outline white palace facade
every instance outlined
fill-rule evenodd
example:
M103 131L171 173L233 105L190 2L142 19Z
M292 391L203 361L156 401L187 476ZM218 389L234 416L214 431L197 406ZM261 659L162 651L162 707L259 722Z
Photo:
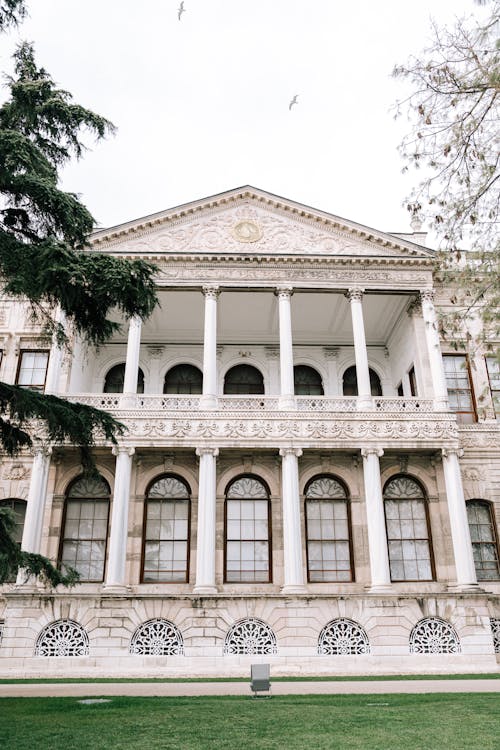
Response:
M21 546L79 570L81 582L73 588L52 590L22 578L0 587L0 676L140 675L145 676L248 675L251 662L268 661L273 674L365 674L497 671L500 657L500 569L498 541L500 514L500 372L494 356L440 341L437 319L448 298L433 282L435 258L418 227L410 234L387 234L247 186L93 234L92 249L124 258L143 258L155 264L159 304L148 321L129 320L109 343L94 351L74 340L71 355L47 343L22 302L4 298L0 309L1 379L107 410L128 428L115 446L99 441L94 450L100 479L84 478L76 447L37 442L32 452L1 460L0 503L15 509Z

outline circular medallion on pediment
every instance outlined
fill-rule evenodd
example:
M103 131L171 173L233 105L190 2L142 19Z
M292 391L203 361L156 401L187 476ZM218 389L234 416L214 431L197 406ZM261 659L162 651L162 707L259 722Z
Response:
M252 243L261 239L263 233L259 223L249 219L244 219L237 222L232 229L232 233L235 239L240 242Z

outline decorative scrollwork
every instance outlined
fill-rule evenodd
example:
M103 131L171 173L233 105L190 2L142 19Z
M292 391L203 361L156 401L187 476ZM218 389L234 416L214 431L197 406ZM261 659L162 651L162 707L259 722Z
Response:
M277 654L277 649L276 638L271 628L264 622L256 618L246 618L234 624L227 633L224 646L224 654L259 655Z
M137 628L131 640L130 647L130 653L137 655L170 656L184 654L184 648L182 635L178 628L170 621L163 619L151 619Z
M75 621L67 619L63 619L51 623L42 630L37 640L35 648L35 656L50 657L83 656L89 656L89 641L88 636L84 628Z
M427 654L447 654L460 653L461 647L458 636L451 624L437 617L431 617L420 620L414 627L410 635L409 643L410 653Z
M490 621L493 639L494 649L495 653L500 653L500 619L496 618L490 618Z
M267 499L268 493L265 486L256 478L246 476L238 479L232 483L227 493L227 497L231 499Z
M321 632L318 641L318 654L323 655L358 655L370 653L370 646L367 634L361 626L352 620L345 618L339 618L328 623Z

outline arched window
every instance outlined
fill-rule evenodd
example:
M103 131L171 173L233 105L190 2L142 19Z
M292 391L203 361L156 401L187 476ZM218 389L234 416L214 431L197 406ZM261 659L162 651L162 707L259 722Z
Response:
M270 655L277 653L277 649L276 636L268 624L257 618L246 618L239 621L232 626L226 635L224 647L224 654L255 655Z
M357 623L347 618L339 618L328 623L321 632L318 641L318 654L323 655L357 655L370 653L370 644L366 633L362 627Z
M298 365L294 367L294 390L296 395L324 395L324 391L320 374L313 368L305 365L304 365Z
M163 393L168 394L201 394L203 377L202 372L195 366L188 364L180 364L172 368L166 373L164 384Z
M476 572L478 580L498 580L500 576L499 554L492 505L488 502L483 500L468 500L466 506Z
M171 622L164 619L159 618L152 619L140 625L135 632L131 640L130 649L130 654L156 656L179 655L184 655L184 648L182 635L178 628Z
M271 556L270 525L269 512L270 508L269 491L261 480L252 476L242 476L231 483L226 492L225 515L226 533L225 556L225 582L267 582L271 580L270 562Z
M161 582L182 583L188 581L190 502L190 489L183 479L174 475L164 475L153 482L146 494L144 528L144 545L142 582Z
M343 379L343 396L358 396L358 391L356 367L354 364L344 372ZM369 371L371 395L375 397L383 395L380 379L376 372L370 368Z
M336 479L330 476L320 476L310 481L305 490L305 502L308 578L309 582L348 582L353 580L349 508L347 492L343 485Z
M23 500L12 498L0 500L0 508L8 508L13 511L15 521L15 525L13 537L15 542L20 546L21 546L26 510L27 503ZM8 584L16 581L16 575L14 574L7 579Z
M48 657L60 657L89 656L89 640L86 630L78 623L69 619L63 619L51 623L44 628L39 635L35 648L35 656Z
M124 388L125 364L123 363L114 366L108 371L105 377L104 388L103 393L122 393ZM141 394L144 393L144 376L143 371L139 368L138 370L137 393Z
M425 494L419 483L411 477L401 475L388 480L384 490L384 502L391 577L391 581L426 581L433 580L433 565L431 552L430 535Z
M224 394L230 395L247 394L264 394L264 386L263 377L260 371L255 367L248 365L238 365L229 369L225 375L224 384Z
M438 617L427 617L419 621L414 627L410 635L409 642L409 647L410 653L427 654L449 654L460 653L461 649L460 641L456 632L452 625L446 621Z
M60 546L59 563L63 566L69 566L79 571L81 582L100 582L104 580L110 497L110 487L102 477L93 478L81 477L70 485L66 494L63 525L63 533Z

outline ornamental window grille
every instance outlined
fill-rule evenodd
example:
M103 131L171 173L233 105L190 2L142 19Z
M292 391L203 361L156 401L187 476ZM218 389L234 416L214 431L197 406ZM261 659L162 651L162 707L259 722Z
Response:
M171 622L167 620L158 618L149 620L138 627L131 640L130 647L130 653L135 655L156 656L175 656L184 654L184 647L182 634L178 628Z
M353 580L350 523L350 511L347 492L343 485L332 476L319 476L310 481L305 490L305 509L308 576L309 582L349 582Z
M264 394L264 383L262 374L258 369L250 365L238 365L229 369L226 374L224 380L224 387L223 392L228 395L249 394Z
M443 355L443 359L448 396L449 403L451 411L456 412L458 423L472 423L477 421L472 384L470 376L468 358L464 355Z
M426 581L433 580L433 565L427 504L423 489L417 481L408 476L401 475L389 480L384 489L384 505L391 578L392 581Z
M125 374L125 363L121 363L112 367L107 373L105 377L103 392L106 393L123 393ZM138 367L137 388L136 392L140 394L144 393L144 372Z
M187 582L189 575L188 562L189 558L190 494L189 486L179 477L172 475L165 475L155 480L146 494L144 528L144 541L142 582L165 582L180 583Z
M296 395L314 395L324 395L324 391L321 376L314 368L304 365L294 366L294 391Z
M354 364L344 372L343 379L343 396L358 396L358 390L356 366ZM380 378L376 372L370 368L369 372L371 395L376 397L383 396Z
M451 654L460 653L461 647L457 633L451 624L437 617L429 617L421 620L417 623L410 634L409 645L410 653L425 654Z
M225 581L245 583L269 582L271 578L270 562L271 558L270 509L269 491L264 483L255 476L243 476L232 482L226 491L225 514Z
M496 580L500 579L500 561L492 506L488 501L480 500L470 500L466 502L467 514L477 579L481 581Z
M358 623L346 618L339 618L328 623L321 632L318 641L318 654L323 655L360 655L370 653L370 646L368 637L365 631Z
M102 477L79 477L68 489L65 500L63 527L59 556L59 565L76 569L80 575L80 582L100 582L104 579L110 498L110 487Z
M37 640L35 650L35 656L50 657L62 657L85 656L89 656L89 641L88 636L85 630L81 625L74 621L69 619L62 619L46 626L41 632Z
M165 394L202 394L203 373L197 367L187 364L180 364L172 368L166 373L165 378L163 392Z
M491 618L490 621L493 639L494 649L495 653L500 653L500 619L495 618Z
M234 624L227 633L224 646L224 654L255 655L271 655L277 653L277 647L275 634L269 626L261 620L256 618L246 618Z

